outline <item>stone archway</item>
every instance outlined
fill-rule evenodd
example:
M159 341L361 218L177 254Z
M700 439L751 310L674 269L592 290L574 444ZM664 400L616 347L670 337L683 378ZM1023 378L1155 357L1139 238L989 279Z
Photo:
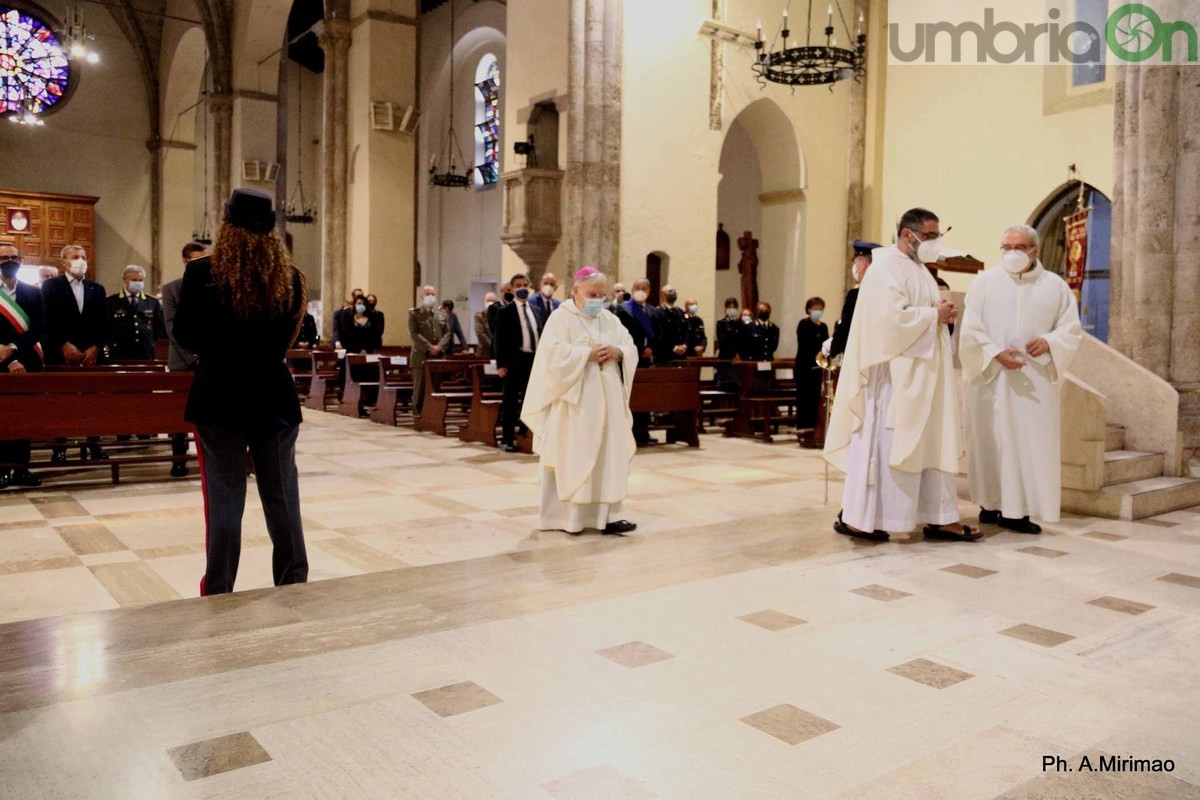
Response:
M197 205L194 189L197 173L204 169L204 154L199 150L196 133L198 117L203 119L202 92L206 73L207 47L203 30L191 27L181 36L164 67L161 118L162 141L159 154L162 186L160 201L161 231L157 256L162 272L162 281L166 282L182 275L180 252L182 245L191 240L200 223L204 208ZM209 147L209 137L205 136L201 145Z
M773 304L778 325L786 330L793 328L803 314L805 193L807 171L803 152L791 120L773 100L762 98L751 103L738 114L728 128L723 147L720 165L722 176L718 194L718 218L735 242L748 229L759 241L758 297ZM738 270L716 272L716 297L741 296ZM734 249L730 260L736 262L741 255Z

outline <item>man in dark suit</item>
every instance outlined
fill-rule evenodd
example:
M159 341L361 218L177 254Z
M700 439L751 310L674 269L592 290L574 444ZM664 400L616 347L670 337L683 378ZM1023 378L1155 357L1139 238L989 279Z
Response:
M40 340L44 329L44 305L42 296L38 289L16 280L21 264L19 249L9 244L0 244L0 373L41 372L43 364ZM27 467L30 459L30 442L26 440L14 441L0 441L0 463L24 464L13 469L0 467L0 489L11 485L31 487L41 486L41 481L30 473Z
M514 302L515 296L511 286L506 283L501 287L500 298L499 302L494 303L486 309L486 320L492 339L492 346L488 353L491 357L495 358L495 333L498 316L501 310L508 305Z
M124 287L121 291L108 297L106 303L109 325L108 357L114 360L154 360L156 341L166 335L161 304L157 299L145 293L145 269L131 264L124 269L122 276Z
M495 358L499 375L503 381L502 422L503 435L502 444L505 452L517 452L515 441L520 412L544 321L532 307L528 277L517 273L510 282L515 299L497 313L494 342Z
M661 348L660 341L662 337L661 312L656 308L648 304L650 284L646 278L640 278L632 284L632 297L618 307L616 315L629 332L640 354L638 368L653 366L657 361ZM649 435L650 414L646 412L633 413L633 433L639 447L652 445L658 443Z
M558 283L554 274L547 272L542 276L539 291L530 297L529 301L535 312L541 316L543 326L552 311L558 308L561 302L553 297L558 287Z
M856 286L847 293L844 302L841 317L835 325L829 354L830 359L844 353L850 330L852 324L859 288ZM854 258L852 264L852 274L856 282L861 285L872 259L872 250L882 247L876 243L859 240L855 240L852 245L854 253Z
M103 349L108 339L107 299L104 287L86 278L88 268L86 248L76 245L67 245L61 252L61 258L67 265L66 273L43 283L42 290L45 307L46 329L44 342L46 363L91 366L103 361ZM98 436L88 438L90 458L104 461L109 456L100 448ZM55 447L52 460L60 463L66 461L66 447Z
M195 371L198 360L196 356L179 346L174 334L174 320L177 312L183 279L180 278L169 282L162 287L162 319L169 342L168 355L168 370L172 372ZM182 258L184 269L193 260L209 256L205 245L195 242L189 242L182 250ZM177 456L186 455L188 451L187 433L174 433L172 437L172 454ZM172 477L187 477L187 462L177 461L172 464L171 473Z

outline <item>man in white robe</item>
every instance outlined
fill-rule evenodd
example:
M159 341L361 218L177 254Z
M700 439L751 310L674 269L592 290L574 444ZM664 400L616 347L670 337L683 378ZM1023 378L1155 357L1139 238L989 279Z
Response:
M1046 522L1059 521L1061 503L1060 424L1060 386L1083 338L1076 299L1064 279L1046 271L1038 259L1038 231L1024 224L1008 228L1003 237L1001 265L978 275L967 293L960 348L966 386L966 424L969 480L972 499L981 506L980 521L1023 533L1038 534L1042 528L1029 520L1032 515Z
M825 447L826 460L846 474L842 510L833 528L840 534L878 541L887 540L890 532L907 532L923 521L925 538L976 542L982 535L959 522L956 483L960 453L958 410L949 325L957 318L953 304L940 298L937 283L925 264L938 261L941 236L938 217L928 210L912 209L901 217L895 246L874 250L871 268L861 286L846 348Z
M637 527L621 517L628 490L629 465L636 449L628 400L640 354L623 323L606 306L606 275L587 266L576 274L570 302L565 302L549 318L542 333L525 396L521 418L534 435L534 451L539 454L542 491L540 529L579 533L586 529L597 529L608 535L624 535Z

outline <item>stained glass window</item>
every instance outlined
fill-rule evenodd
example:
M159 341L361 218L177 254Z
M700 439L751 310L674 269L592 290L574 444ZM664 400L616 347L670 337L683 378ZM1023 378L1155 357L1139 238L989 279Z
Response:
M500 69L495 57L489 55L482 60L477 75L476 154L477 172L476 187L496 184L499 178L500 116L499 100L500 78Z
M41 114L62 101L68 89L70 70L68 59L57 37L48 25L35 17L8 7L0 6L0 115L23 113Z

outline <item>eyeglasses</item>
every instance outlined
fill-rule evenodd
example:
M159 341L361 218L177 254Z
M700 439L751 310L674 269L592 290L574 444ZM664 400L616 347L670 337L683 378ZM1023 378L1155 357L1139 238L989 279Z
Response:
M1037 246L1024 244L1014 245L1006 245L1001 245L1000 249L1002 253L1007 253L1015 250L1023 253L1027 253L1034 249Z

